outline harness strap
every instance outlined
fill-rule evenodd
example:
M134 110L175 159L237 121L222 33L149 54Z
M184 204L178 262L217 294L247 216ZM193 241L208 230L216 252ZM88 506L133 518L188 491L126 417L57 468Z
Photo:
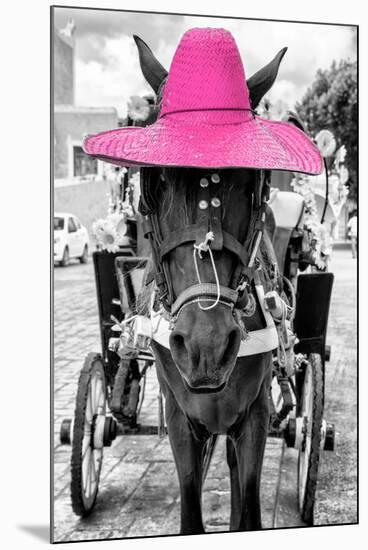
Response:
M224 247L232 252L237 255L243 265L247 266L249 259L249 255L246 247L241 244L237 239L227 232L223 232L224 240Z
M197 239L197 235L198 227L196 223L192 225L188 225L181 229L175 231L165 238L163 240L159 247L159 255L161 260L174 249L187 242L195 242ZM227 232L223 230L223 247L234 253L240 260L245 267L248 263L249 257L247 250L237 239Z
M210 283L201 283L199 284L193 285L185 289L179 296L172 305L171 309L171 313L173 316L177 314L186 302L197 297L207 297L216 299L218 294L218 289L216 284ZM238 293L237 291L220 285L220 299L235 304L238 298Z
M211 194L212 198L209 201L209 229L214 233L214 238L211 244L211 249L214 251L218 250L222 250L225 245L224 240L224 232L222 226L222 205L218 195L219 193L220 182L216 183L212 182L211 187Z
M153 226L151 221L148 215L142 217L142 226L143 234L145 238L149 238L150 234L154 233L153 232Z
M166 310L170 312L170 305L172 302L172 288L167 267L164 262L161 261L159 251L162 238L161 237L159 225L157 218L154 214L148 214L143 217L143 226L144 236L149 239L151 247L154 267L154 277L158 290L160 300Z
M159 256L161 260L168 254L173 250L182 244L187 242L191 242L196 241L197 223L192 225L188 225L184 227L172 232L165 238L163 240L160 246Z
M209 191L209 184L206 188L200 185L198 189L197 196L196 221L196 239L195 237L196 244L199 244L205 240L206 235L210 229L209 224L209 215L208 206L210 198Z

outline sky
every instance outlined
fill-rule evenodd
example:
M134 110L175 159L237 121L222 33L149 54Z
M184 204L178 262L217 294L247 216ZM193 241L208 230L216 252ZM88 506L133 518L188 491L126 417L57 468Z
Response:
M329 68L333 60L348 59L355 62L357 53L357 33L355 27L317 24L275 22L271 21L201 17L166 14L150 14L102 10L55 8L54 24L57 29L64 28L70 18L76 23L75 38L75 102L77 106L116 107L120 116L125 116L130 96L148 93L152 90L141 75L137 51L132 35L137 34L146 42L164 67L169 70L171 60L182 35L187 30L194 27L224 27L232 33L239 48L247 78L269 62L282 47L287 46L288 50L282 62L277 79L267 97L273 103L282 103L286 108L293 109L295 102L300 101L316 75L317 70Z

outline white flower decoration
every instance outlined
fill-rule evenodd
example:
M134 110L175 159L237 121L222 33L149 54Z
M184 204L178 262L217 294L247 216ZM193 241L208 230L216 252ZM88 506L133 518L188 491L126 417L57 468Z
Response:
M341 165L340 170L340 180L342 185L346 185L345 184L348 180L349 176L349 172L345 165Z
M337 151L335 157L335 161L336 165L338 165L344 162L346 155L347 151L345 145L341 145L341 146Z
M109 214L106 219L99 219L93 223L92 232L101 248L109 252L117 252L126 232L125 214L117 214Z
M321 130L317 135L315 139L318 147L323 157L328 157L332 156L336 148L336 143L333 133L328 130Z
M143 121L147 119L149 115L150 111L149 103L146 99L139 96L131 96L128 102L128 114L130 118L134 121Z

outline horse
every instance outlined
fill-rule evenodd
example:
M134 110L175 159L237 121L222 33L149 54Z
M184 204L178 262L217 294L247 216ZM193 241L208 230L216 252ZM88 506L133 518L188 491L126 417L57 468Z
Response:
M265 258L273 255L265 221L252 275L245 284L236 287L240 272L244 272L244 252L253 246L259 220L255 214L266 201L270 175L261 170L238 168L214 169L170 167L143 167L141 171L141 217L150 226L143 229L150 241L157 287L163 304L169 295L173 304L169 349L153 339L152 344L159 384L165 398L165 412L168 434L179 478L181 509L180 534L204 534L201 506L201 493L209 458L219 435L226 435L226 452L231 484L231 504L230 531L261 529L260 483L263 458L269 423L269 395L272 372L272 350L260 351L251 355L239 356L239 348L249 332L263 329L265 325L261 301L255 289L257 278L270 285ZM135 35L142 72L158 97L158 106L167 73L144 41ZM252 107L256 108L275 80L285 48L267 65L247 81ZM231 295L238 292L242 312L248 308L247 316L241 316ZM207 218L209 214L215 235L207 234ZM188 295L188 289L196 287L198 292ZM190 237L190 227L197 234ZM205 284L209 292L203 291Z

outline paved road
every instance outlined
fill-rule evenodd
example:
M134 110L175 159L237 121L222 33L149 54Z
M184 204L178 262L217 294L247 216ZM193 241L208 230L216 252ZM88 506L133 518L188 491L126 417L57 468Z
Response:
M58 432L62 418L73 416L77 379L85 354L100 349L98 320L92 264L83 266L76 263L66 268L55 268L55 358L54 377L55 399L54 414L55 430L54 479L54 541L67 541L172 534L178 533L179 517L179 493L174 463L167 438L160 439L156 436L118 437L111 448L105 449L99 494L94 513L84 521L73 515L70 504L70 448L59 445ZM319 477L316 523L356 522L356 455L354 446L356 438L356 321L355 316L356 290L355 265L347 251L337 251L332 269L336 270L336 281L332 304L329 340L333 347L332 359L327 371L326 417L338 424L337 451L332 455L323 457ZM262 505L263 523L265 528L301 525L296 506L296 452L283 448L281 441L268 438L262 477ZM230 491L225 454L224 439L220 438L205 484L203 498L204 519L207 531L223 531L228 529L230 502ZM141 424L152 424L157 422L157 382L152 368L148 375L146 395L141 415ZM349 386L345 392L344 385L347 380Z
M335 273L335 279L327 338L327 343L332 345L331 361L326 364L326 381L325 418L335 423L336 429L336 443L334 453L322 453L319 471L315 520L317 524L356 523L357 519L357 332L357 281L356 260L352 259L350 250L340 250L335 253L330 269Z

